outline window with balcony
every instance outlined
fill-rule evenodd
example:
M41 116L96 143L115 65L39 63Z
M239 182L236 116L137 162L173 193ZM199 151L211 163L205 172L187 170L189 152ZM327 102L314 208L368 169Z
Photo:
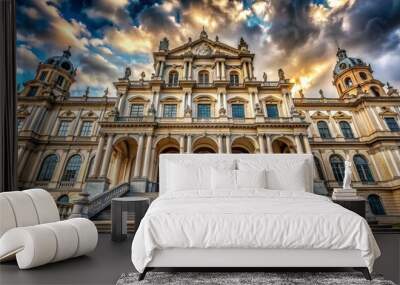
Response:
M79 155L73 155L68 161L63 174L61 181L64 182L75 182L79 173L80 168L81 164L81 156Z
M178 72L176 71L172 71L169 73L168 84L170 86L178 86Z
M319 121L317 124L318 129L319 131L320 137L324 139L328 139L332 138L328 125L325 121Z
M244 104L232 104L232 118L241 119L245 118Z
M350 124L346 121L342 121L338 123L341 129L342 133L344 137L344 138L349 139L353 139L354 137Z
M80 136L91 136L92 131L92 127L93 123L94 122L86 121L82 123L81 131L80 132Z
M61 121L59 127L57 135L60 136L66 136L68 132L69 127L69 123L71 122L67 121Z
M38 90L38 87L37 86L34 86L30 87L30 88L27 95L28 97L32 97L36 95Z
M210 118L211 116L211 105L209 104L198 104L197 109L197 114L198 118Z
M144 115L144 105L142 104L132 104L130 110L130 117L143 117Z
M277 104L267 104L266 107L267 113L267 117L270 118L277 118L279 117L279 113Z
M209 84L209 72L207 71L200 71L198 77L198 83L201 85L205 85Z
M239 74L236 72L231 72L230 75L230 85L233 86L239 86Z
M176 118L177 110L177 105L175 104L164 104L163 109L163 117L166 118Z
M384 119L387 125L390 130L390 131L395 132L400 131L399 125L398 124L395 118L393 117L385 117Z

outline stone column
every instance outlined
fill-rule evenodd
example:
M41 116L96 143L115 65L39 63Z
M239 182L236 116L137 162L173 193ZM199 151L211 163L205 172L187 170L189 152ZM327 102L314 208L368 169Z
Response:
M138 145L136 158L135 163L134 174L134 178L135 178L139 177L140 173L141 162L142 158L143 148L144 139L144 135L140 135Z
M220 79L219 65L219 61L217 61L216 64L216 75L217 79Z
M100 138L96 153L94 162L93 166L91 170L90 177L98 177L99 175L99 171L100 165L102 158L105 141L105 137L102 135L101 134Z
M149 135L147 137L145 153L143 169L143 177L148 178L149 168L150 158L152 143L152 137L153 136Z
M160 61L158 61L156 65L156 71L155 69L156 73L156 77L159 77L160 71Z
M17 177L20 177L28 159L30 155L31 151L31 149L27 147L26 147L24 152L23 153L20 161L17 167Z
M160 74L161 80L163 77L163 75L165 63L164 61L161 61Z
M188 75L189 80L193 79L192 78L192 63L193 62L189 61L188 66L189 64Z
M222 80L225 80L226 76L225 72L226 74L225 67L225 62L223 62L225 61L221 62L222 72Z
M159 92L155 91L154 94L154 107L156 111L156 116L157 116L159 109Z
M248 77L247 71L246 62L243 62L242 67L243 65L244 79L245 79L249 78Z
M223 93L223 106L226 111L227 111L227 98L226 93Z
M253 98L253 93L251 93L249 94L250 110L250 117L254 117L255 115L254 105Z
M222 135L218 135L218 153L222 153L223 152L222 145Z
M104 155L103 163L102 164L100 173L100 177L104 178L107 177L109 167L112 151L113 135L109 134L108 136L105 154Z
M266 135L267 147L267 153L273 153L272 144L272 140L270 135Z
M120 172L121 165L122 161L122 158L120 154L117 154L116 157L115 165L114 166L113 181L114 185L116 185L118 184L118 180Z
M263 136L262 134L259 134L258 137L260 152L260 153L264 154L262 153L265 153L265 148Z
M250 73L249 76L251 80L253 77L252 65L250 61L248 64L249 72Z
M399 163L394 156L392 151L391 149L387 149L386 152L388 155L388 156L392 163L394 168L394 176L399 176L400 178L400 172Z
M230 136L229 134L225 136L226 142L226 153L231 153L231 143Z
M127 99L127 93L125 92L122 96L120 100L120 103L118 108L119 116L124 116L125 107Z
M308 137L304 135L303 138L303 142L305 147L306 153L307 153L311 154L312 152Z
M299 135L295 135L294 138L295 138L296 148L298 154L302 154L303 152L303 151Z
M184 68L184 79L188 79L188 62L186 61L184 61L184 66L183 64Z
M184 141L185 137L186 136L182 135L180 137L180 152L181 154L184 153Z
M187 153L192 153L192 137L191 135L187 135Z
M188 92L188 99L187 104L191 109L192 107L192 96L191 92Z

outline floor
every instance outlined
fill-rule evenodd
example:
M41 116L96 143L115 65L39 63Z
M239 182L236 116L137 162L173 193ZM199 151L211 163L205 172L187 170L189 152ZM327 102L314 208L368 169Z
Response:
M119 277L122 273L135 271L130 259L130 248L133 236L129 236L124 242L112 242L110 238L110 234L99 234L99 242L96 251L88 255L28 270L19 270L15 262L4 263L0 265L0 285L33 284L92 284L115 284ZM392 233L374 233L376 239L382 252L382 257L377 260L375 264L375 273L383 274L385 278L400 284L400 232Z
M19 270L15 262L4 263L0 265L0 285L33 284L81 284L95 284L99 285L104 284L115 284L122 273L135 271L131 262L130 255L130 249L133 237L131 236L123 242L112 242L110 238L110 234L99 234L99 242L96 250L87 256L83 256L68 260L28 270Z

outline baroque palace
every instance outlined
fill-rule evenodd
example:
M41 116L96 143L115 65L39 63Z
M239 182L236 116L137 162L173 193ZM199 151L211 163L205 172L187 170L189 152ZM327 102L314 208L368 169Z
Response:
M333 83L337 90L338 98L326 98L321 90L319 98L307 98L301 91L295 98L291 92L293 84L286 78L283 69L278 70L279 81L269 81L265 73L262 80L257 80L253 73L254 54L249 51L247 43L241 38L237 48L229 46L216 39L211 41L204 29L197 40L190 39L183 45L170 50L168 39L164 38L160 43L158 51L154 52L154 73L148 81L143 72L138 80L131 78L131 70L127 67L123 77L114 82L116 96L109 97L107 89L102 97L89 96L89 89L80 97L70 96L69 90L74 81L76 71L70 59L71 54L69 48L60 56L54 56L39 64L35 78L25 83L23 89L18 95L18 127L19 133L18 166L19 184L21 188L42 187L48 190L58 202L77 201L81 196L91 200L103 196L89 211L89 216L93 216L109 204L110 197L120 196L129 192L157 192L159 153L313 153L315 160L315 192L326 195L335 187L339 187L344 175L344 159L350 159L353 169L353 187L368 200L370 216L380 218L400 216L400 97L397 90L373 77L372 67L360 59L349 57L343 49L337 50L337 63L333 71Z

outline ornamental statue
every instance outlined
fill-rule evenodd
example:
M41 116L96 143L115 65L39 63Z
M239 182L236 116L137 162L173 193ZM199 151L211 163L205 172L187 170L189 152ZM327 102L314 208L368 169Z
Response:
M300 89L299 92L300 97L303 99L305 97L303 91L303 89Z
M126 67L125 70L124 77L119 79L122 80L130 80L129 78L132 74L132 72L130 68L131 67Z
M104 91L103 97L107 97L109 92L108 86Z
M242 51L247 51L248 49L248 45L243 38L244 37L241 37L239 42L238 49Z
M347 190L352 189L351 184L352 169L351 168L352 163L347 159L346 159L344 164L345 164L344 178L343 181L343 190Z
M267 73L265 72L263 72L263 82L266 83L267 81Z
M390 96L395 95L399 95L398 90L394 88L393 89L393 85L392 87L389 82L387 82L387 86L388 90L387 94Z
M278 71L279 82L280 81L285 81L285 76L284 72L282 68L281 67Z
M200 34L200 38L208 38L208 36L204 28L204 25L203 28Z
M320 89L319 92L321 99L325 98L324 93L322 89Z
M160 42L159 46L159 50L162 51L168 51L169 45L169 39L168 41L167 37L164 37Z
M87 98L89 95L90 91L90 87L88 85L87 87L83 96L83 97Z
M190 117L192 114L192 110L190 106L188 104L185 109L185 117Z

